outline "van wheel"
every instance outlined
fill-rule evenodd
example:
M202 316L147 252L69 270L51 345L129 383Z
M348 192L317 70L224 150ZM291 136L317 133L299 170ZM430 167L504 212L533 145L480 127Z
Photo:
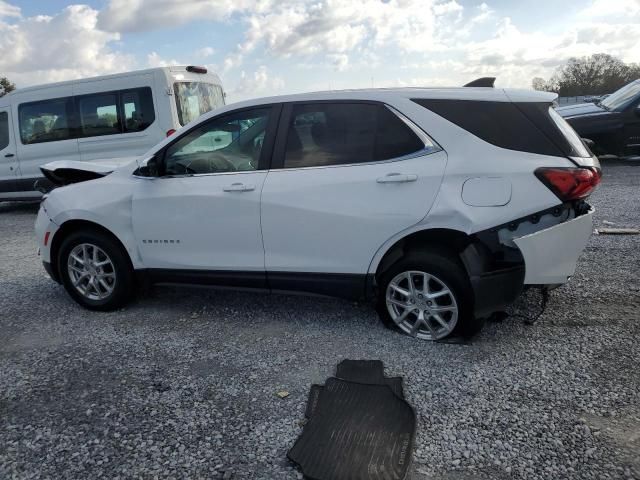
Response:
M377 301L377 310L382 320L387 326L396 327L405 333L424 340L441 340L453 334L465 334L473 324L473 292L463 265L450 253L436 250L428 252L413 252L398 261L382 274L379 280L380 289Z
M82 230L70 234L63 242L59 252L57 265L63 285L72 298L81 305L91 310L110 311L121 307L130 299L134 285L133 271L128 258L126 254L118 243L108 236L102 233L90 230Z

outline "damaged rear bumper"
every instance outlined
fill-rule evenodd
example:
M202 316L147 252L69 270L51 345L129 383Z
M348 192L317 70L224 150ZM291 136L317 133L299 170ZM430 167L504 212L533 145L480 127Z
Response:
M586 213L572 219L545 229L520 237L513 239L523 257L525 265L524 285L549 285L565 283L574 273L578 259L585 247L592 233L593 225L593 215L595 210L591 207Z

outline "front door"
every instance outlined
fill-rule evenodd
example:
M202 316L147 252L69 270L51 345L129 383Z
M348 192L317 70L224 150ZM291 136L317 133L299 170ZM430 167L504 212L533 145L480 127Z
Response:
M378 248L392 236L420 221L428 212L436 196L446 163L446 154L414 125L387 106L375 103L322 103L294 103L283 110L283 130L287 140L278 140L273 169L269 172L263 191L262 218L266 268L270 285L275 289L305 289L300 286L313 273L365 275Z
M17 160L17 155L16 146L13 137L13 133L10 108L0 108L0 198L5 194L15 192L17 187L16 182L16 174L18 165Z
M170 280L187 281L190 275L199 282L234 284L231 278L244 278L252 286L264 286L264 254L260 222L260 195L266 175L266 166L272 143L274 124L274 107L269 106L224 114L194 128L184 134L158 153L160 158L159 178L140 178L133 197L133 227L144 264L148 269L160 269Z

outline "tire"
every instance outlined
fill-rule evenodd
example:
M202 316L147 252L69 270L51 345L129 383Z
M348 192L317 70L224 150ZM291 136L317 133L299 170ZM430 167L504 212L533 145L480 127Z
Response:
M481 324L473 319L473 291L466 270L455 254L442 249L435 248L429 251L411 252L403 257L380 275L378 280L379 290L377 298L377 311L382 321L386 325L423 340L440 340L453 335L466 336L476 332ZM407 296L409 292L408 277L411 277L414 293ZM428 288L424 289L425 277Z
M130 299L134 290L134 275L130 261L125 251L117 241L107 234L94 230L79 230L68 235L63 241L60 248L57 260L58 269L62 283L69 294L77 303L90 310L110 311L123 307ZM84 260L88 257L89 261L85 266Z

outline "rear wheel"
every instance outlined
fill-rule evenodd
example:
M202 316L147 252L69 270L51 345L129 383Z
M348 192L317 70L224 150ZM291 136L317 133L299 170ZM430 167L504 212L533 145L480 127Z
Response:
M88 230L71 233L63 242L60 249L58 259L58 268L62 282L67 291L76 302L89 309L107 311L119 308L125 304L131 296L133 289L133 272L128 258L120 245L109 236L100 232Z
M473 293L465 269L455 257L447 252L429 252L411 253L397 262L381 275L379 280L380 290L378 297L378 311L384 323L397 328L407 334L425 340L441 340L455 333L465 334L473 322Z

